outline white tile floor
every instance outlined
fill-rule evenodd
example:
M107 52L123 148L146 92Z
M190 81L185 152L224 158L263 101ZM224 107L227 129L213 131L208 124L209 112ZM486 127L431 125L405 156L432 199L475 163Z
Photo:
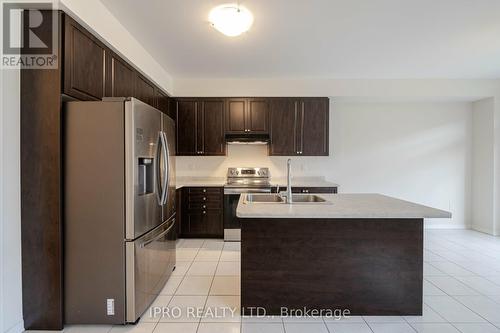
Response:
M64 332L77 333L113 333L117 332L140 333L174 333L178 332L219 333L303 333L391 332L400 333L408 332L441 333L455 332L470 333L500 333L500 238L468 230L430 230L425 232L424 273L424 316L386 317L355 316L338 321L328 318L284 318L274 317L258 319L227 315L219 319L208 316L210 311L225 307L240 308L240 243L225 243L219 240L184 239L178 241L177 268L153 305L170 308L179 307L183 312L176 319L165 316L150 317L147 312L136 326L68 326ZM200 314L197 318L187 314L187 306L200 308Z

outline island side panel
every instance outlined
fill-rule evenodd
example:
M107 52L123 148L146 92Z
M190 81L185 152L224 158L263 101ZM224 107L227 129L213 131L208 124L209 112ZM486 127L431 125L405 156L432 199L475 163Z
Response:
M280 315L282 306L289 309L349 309L352 315L422 315L423 253L423 219L260 219L246 218L242 221L241 238L241 298L242 312L248 315L253 307L263 307L268 315Z

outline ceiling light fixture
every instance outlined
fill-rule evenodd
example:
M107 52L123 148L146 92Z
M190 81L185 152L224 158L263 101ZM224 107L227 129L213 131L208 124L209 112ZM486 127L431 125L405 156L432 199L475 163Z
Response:
M237 36L249 30L253 22L253 14L247 9L237 4L224 4L212 9L209 14L209 21L214 28L225 35L232 37Z

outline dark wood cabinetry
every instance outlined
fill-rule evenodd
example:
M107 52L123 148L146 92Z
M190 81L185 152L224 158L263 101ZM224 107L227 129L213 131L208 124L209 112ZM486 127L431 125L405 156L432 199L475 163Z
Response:
M223 188L219 187L186 187L181 189L181 220L180 231L181 237L223 237Z
M171 98L160 90L156 88L156 106L159 110L168 115L173 119L175 120L175 110L171 102Z
M62 90L64 94L80 100L99 100L105 97L134 97L168 114L170 99L167 94L133 68L130 64L108 48L98 39L68 16L64 14L64 64L63 68L64 80Z
M156 107L156 101L155 86L142 76L140 75L136 75L134 94L133 96L145 103L150 105Z
M64 93L79 99L86 100L98 100L105 96L105 61L106 55L109 50L96 38L84 29L70 17L64 16L65 20L64 63Z
M298 119L299 129L297 137L300 142L297 143L300 153L299 155L310 156L328 156L329 152L329 102L328 98L308 98L297 101L299 114Z
M236 134L244 136L248 134L263 134L270 133L269 155L280 156L329 156L329 98L299 98L291 97L269 98L192 98L178 98L177 117L178 144L177 155L226 155L224 134Z
M226 146L224 138L224 99L215 99L213 100L205 100L201 101L202 109L202 118L203 116L202 125L203 137L202 154L207 155L226 155Z
M117 97L126 97L133 96L134 94L135 70L129 65L119 57L113 53L109 53L106 60L106 64L107 72L106 77L110 79L105 80L106 86L106 96Z
M268 133L268 116L269 102L267 98L227 98L226 117L226 133L233 134L249 134L253 133L257 134L264 133Z
M226 154L226 147L224 139L224 99L203 99L179 99L177 102L177 155L193 155L197 156L204 155L210 155L214 156Z
M290 98L277 98L271 100L270 105L271 112L270 113L270 136L271 142L269 145L269 155L288 156L297 155L296 142L296 134L297 114L296 101Z
M197 116L198 102L195 100L177 100L176 121L176 129L177 133L176 144L177 145L176 149L177 155L196 155L197 149Z
M271 142L269 148L269 155L290 156L328 156L329 152L329 102L328 98L277 98L271 100L270 105L271 112L270 119L270 132Z

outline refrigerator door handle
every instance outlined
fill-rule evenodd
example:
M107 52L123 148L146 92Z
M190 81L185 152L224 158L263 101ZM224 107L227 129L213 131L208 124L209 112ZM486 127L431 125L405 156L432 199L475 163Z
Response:
M161 152L160 147L163 143L163 139L161 133L161 131L158 136L157 144L156 159L156 176L157 180L156 185L157 188L156 195L158 202L159 205L162 205L163 192L161 174L161 169L160 156Z
M168 149L166 138L164 132L160 132L161 143L162 149L162 156L164 164L164 170L162 182L162 189L160 205L164 205L166 202L168 191L169 175L168 168L169 170Z
M163 147L166 149L164 149L165 163L166 167L165 168L165 173L164 178L166 179L164 191L164 195L162 204L164 205L167 204L168 197L170 184L170 154L169 150L167 137L165 132L162 132L163 140L164 138L164 143Z
M167 229L154 237L145 242L140 244L141 249L142 248L146 247L146 246L162 237L172 230L173 226L174 228L175 223L172 223Z

